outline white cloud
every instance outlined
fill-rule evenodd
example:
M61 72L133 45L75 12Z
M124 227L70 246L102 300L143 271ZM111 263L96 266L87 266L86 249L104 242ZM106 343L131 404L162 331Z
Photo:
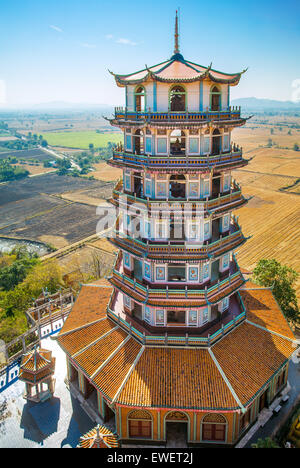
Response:
M105 38L108 40L114 39L112 38L115 37L111 34L107 34L106 36L105 34Z
M120 38L116 40L116 43L123 44L123 45L127 45L136 46L137 44L137 43L130 40L126 38Z
M54 25L50 25L50 29L51 28L56 31L61 33L64 31L62 29Z

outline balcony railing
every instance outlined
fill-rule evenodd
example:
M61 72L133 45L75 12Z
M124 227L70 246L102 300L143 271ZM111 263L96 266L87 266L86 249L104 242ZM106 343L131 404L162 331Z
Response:
M240 285L242 281L244 282L243 276L239 269L238 265L236 264L237 271L221 281L218 281L210 287L205 286L202 290L196 287L193 289L189 289L187 285L179 289L161 288L152 288L148 286L147 287L141 284L135 279L130 278L126 275L116 270L113 270L112 283L122 290L122 287L129 287L134 292L144 298L144 302L150 299L159 299L172 300L176 299L193 300L202 300L208 303L215 296L229 288Z
M205 168L214 166L224 166L243 162L247 163L242 157L242 150L242 148L218 155L214 156L192 156L188 155L184 156L175 156L171 155L163 156L138 155L122 151L113 151L113 158L109 161L113 163L119 163L127 165L131 165L137 167L160 168L158 167L173 168Z
M173 345L186 346L209 347L211 346L245 320L246 316L246 310L242 299L238 291L237 296L241 309L241 313L235 317L229 322L214 333L206 337L189 336L187 333L185 336L170 336L169 334L152 336L142 333L108 307L107 312L108 317L117 322L121 327L134 336L137 340L146 345ZM192 329L190 333L193 333Z
M210 196L205 197L201 200L187 197L188 198L183 199L167 197L168 198L159 200L148 197L142 198L122 191L122 181L119 181L113 192L112 198L112 202L122 208L125 208L134 203L140 203L146 206L149 211L153 211L161 209L161 207L167 205L173 210L175 209L186 210L187 206L189 202L191 210L195 211L199 209L207 211L214 211L226 205L241 201L242 202L246 201L242 195L240 185L233 181L229 194L228 192L223 195L219 193L218 197Z
M152 112L151 110L142 112L130 111L125 108L120 107L116 107L114 116L116 121L149 122L153 123L158 122L199 122L212 121L241 120L241 108L236 106L231 107L218 111L212 111L207 108L205 111L193 112L186 111L184 112Z
M158 242L142 239L135 239L128 235L126 235L122 232L115 230L115 239L111 241L121 248L128 249L132 249L142 255L146 254L149 258L157 256L162 258L164 255L169 256L175 255L192 256L199 258L207 257L218 251L222 250L222 252L234 245L235 248L245 242L245 238L240 227L236 221L235 221L228 235L220 235L219 239L212 242L208 241L201 246L191 240L178 243L178 240L162 242Z

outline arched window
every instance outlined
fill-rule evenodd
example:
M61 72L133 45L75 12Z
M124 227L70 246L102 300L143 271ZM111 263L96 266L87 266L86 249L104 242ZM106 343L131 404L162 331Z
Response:
M219 130L217 129L215 129L212 134L212 155L217 155L221 153L221 135Z
M152 437L152 418L151 414L147 411L143 410L134 410L129 413L128 418L128 423L129 437L138 439L142 438L146 438L151 439Z
M169 96L169 107L170 111L185 111L186 109L186 92L185 90L182 86L176 85L171 88Z
M226 442L226 435L227 421L223 415L219 414L208 414L203 418L202 423L202 441L215 441Z
M210 93L210 97L211 111L220 111L221 109L221 92L217 86L213 86L211 89Z
M146 109L146 92L144 87L142 86L140 86L135 89L134 97L135 101L135 111L138 112L144 112Z
M134 133L133 137L134 143L134 152L137 154L143 154L144 152L144 143L143 132L139 129Z
M170 151L171 155L184 155L185 153L186 143L186 139L185 134L183 131L179 130L173 130L170 135Z

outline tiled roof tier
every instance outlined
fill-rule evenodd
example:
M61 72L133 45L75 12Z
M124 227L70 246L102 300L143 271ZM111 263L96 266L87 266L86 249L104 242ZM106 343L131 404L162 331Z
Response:
M197 409L233 410L250 404L255 396L287 361L296 348L291 331L270 290L266 289L241 291L246 307L246 320L209 348L160 346L146 346L139 343L130 333L120 329L118 324L108 319L100 321L98 317L101 311L104 316L106 308L103 303L103 299L94 286L87 286L82 288L78 298L82 308L74 307L70 314L75 328L65 333L64 326L58 341L71 359L93 383L96 388L110 401L117 404L136 407L155 407ZM86 335L84 336L82 327L75 327L81 322L76 320L76 315L88 313L91 324L85 328ZM90 300L94 293L94 305L90 311Z
M207 67L185 60L180 54L174 56L170 59L159 64L152 66L131 74L125 75L115 74L110 72L114 77L118 86L123 87L127 85L136 85L144 83L148 81L156 81L168 83L186 83L205 80L209 80L213 82L233 85L237 85L242 75L246 70L238 73L231 74L225 73L212 69L211 65Z
M99 284L95 284L83 285L76 301L73 306L72 310L68 317L60 334L64 334L69 331L82 327L97 321L100 319L105 317L106 306L110 297L112 290L108 283Z

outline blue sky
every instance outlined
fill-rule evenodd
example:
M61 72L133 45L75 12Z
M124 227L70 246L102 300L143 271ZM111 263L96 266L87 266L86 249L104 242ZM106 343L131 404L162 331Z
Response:
M212 2L189 0L178 2L166 0L144 2L133 0L129 2L116 0L112 2L99 0L15 0L11 2L0 0L0 101L4 107L56 101L103 104L123 104L123 90L117 87L107 69L120 73L129 73L160 62L171 56L173 51L174 18L176 8L180 7L180 49L185 58L206 66L212 62L215 69L233 73L249 67L239 86L232 89L232 98L251 96L283 100L292 100L292 82L300 78L300 0L268 1L216 0Z

